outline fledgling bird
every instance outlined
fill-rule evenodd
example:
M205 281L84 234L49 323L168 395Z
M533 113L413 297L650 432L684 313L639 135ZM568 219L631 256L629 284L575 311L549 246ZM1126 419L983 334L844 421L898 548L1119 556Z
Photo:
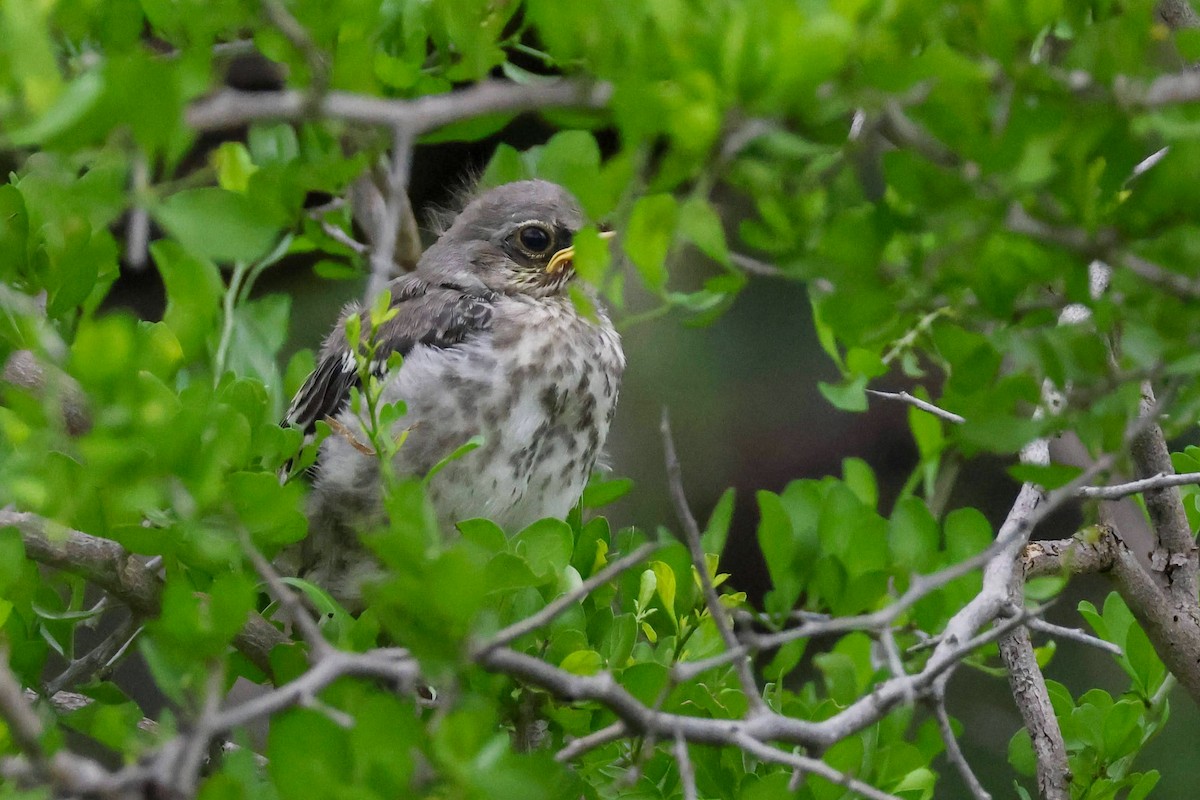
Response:
M401 367L384 377L383 402L405 401L408 410L392 432L409 431L394 460L396 474L420 476L473 436L482 435L482 445L446 465L428 482L429 495L443 530L466 518L487 517L512 534L542 517L564 517L576 503L602 451L613 416L625 361L617 332L599 305L593 318L581 313L566 292L573 276L573 238L585 222L578 202L563 187L544 181L521 181L493 188L472 200L420 259L415 271L390 283L391 305L398 312L377 331L377 364L394 351L404 356ZM354 357L345 337L345 320L362 314L364 331L370 330L362 305L349 306L321 349L318 365L294 398L283 422L311 433L317 421L331 417L348 435L331 434L320 446L309 508L310 534L301 547L297 571L341 598L356 598L358 583L374 568L357 541L356 532L382 521L378 458L362 452L351 436L364 440L362 423L349 407L350 389L359 382Z

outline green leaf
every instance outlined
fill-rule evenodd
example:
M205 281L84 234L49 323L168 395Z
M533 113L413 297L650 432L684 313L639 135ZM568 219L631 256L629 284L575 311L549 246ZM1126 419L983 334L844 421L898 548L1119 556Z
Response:
M735 508L736 494L734 487L730 487L724 491L712 511L701 537L701 545L705 553L719 555L723 553L730 526Z
M204 353L206 341L219 315L221 300L226 288L217 267L209 261L189 255L177 242L161 240L150 245L150 253L162 277L167 293L167 307L162 319L177 338L186 358L193 359Z
M850 412L861 412L867 410L867 398L865 390L868 380L866 376L859 375L855 377L847 379L840 384L831 384L824 381L818 381L818 389L828 402L840 410Z
M565 671L577 675L594 675L602 670L604 663L602 656L594 650L579 650L568 655L560 662L559 667Z
M599 508L615 502L626 495L633 487L633 480L626 478L620 478L611 480L590 480L585 488L582 499L582 503L585 508Z
M635 614L630 613L618 614L614 619L604 643L603 652L605 659L610 668L617 669L623 668L629 660L637 639L637 627Z
M337 797L345 788L353 760L346 733L326 715L317 711L300 708L293 708L273 718L268 735L268 769L281 800L299 800L316 796Z
M842 462L843 481L865 506L874 509L878 506L878 489L873 471L867 463L861 459L855 458L845 458Z
M923 500L909 496L901 499L897 504L889 521L888 532L889 550L898 567L904 572L926 572L930 570L939 545L940 533L937 523Z
M271 215L244 195L213 187L179 191L152 209L154 216L191 255L221 261L253 261L266 254L272 247L279 236L282 220L271 219Z
M649 564L656 580L656 590L671 621L678 627L678 621L676 616L675 605L677 581L674 571L670 565L661 561L654 561Z
M757 494L760 511L760 521L757 531L758 541L766 562L778 600L773 610L777 612L790 609L799 595L801 586L792 564L797 551L797 544L790 518L778 495L760 490Z
M1008 747L1008 761L1018 773L1030 777L1036 774L1037 763L1028 731L1022 726L1011 738Z
M1129 792L1126 796L1125 800L1144 800L1156 786L1161 778L1160 773L1156 770L1151 770L1142 774L1133 785Z
M252 160L249 150L239 142L223 142L212 154L210 158L217 171L218 184L221 188L234 192L245 193L248 187L250 178L258 169Z
M665 288L667 281L666 258L674 238L679 212L677 201L669 194L656 194L640 198L635 205L621 240L623 250L637 268L647 287L653 291L660 292Z
M657 577L656 572L652 569L646 569L641 574L639 581L639 586L637 600L637 608L642 609L647 608L651 602L657 589Z
M6 138L13 146L26 147L46 142L53 139L79 123L102 101L106 87L104 77L97 71L89 71L79 76L59 95L54 105L36 120L30 124L9 132Z
M559 573L569 564L573 548L573 536L569 525L562 520L547 518L534 523L513 537L510 545L512 552L524 558L533 573L542 581L556 579Z
M731 265L729 252L722 222L712 205L704 197L694 196L686 200L679 210L679 232L682 237L693 244L702 252L710 258L725 266Z
M27 254L29 226L28 214L23 197L18 189L10 184L0 185L0 279L10 283L25 269Z
M424 484L427 486L434 476L449 464L483 445L484 441L484 437L480 434L475 434L466 441L436 463L426 474L423 479Z

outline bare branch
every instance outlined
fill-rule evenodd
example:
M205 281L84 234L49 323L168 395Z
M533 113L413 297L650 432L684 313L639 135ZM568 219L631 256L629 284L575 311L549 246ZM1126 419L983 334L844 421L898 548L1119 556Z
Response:
M975 800L992 800L991 794L984 788L967 761L955 736L945 704L945 680L943 679L937 687L931 704L946 751L947 758L957 771Z
M1108 571L1113 566L1118 539L1113 530L1105 526L1093 526L1069 539L1052 541L1048 540L1029 542L1021 555L1023 571L1026 579L1051 575L1084 574Z
M1167 583L1168 591L1177 604L1196 607L1199 589L1197 574L1200 569L1200 555L1183 507L1178 488L1173 485L1153 488L1144 492L1145 505L1158 543L1156 557L1161 550L1161 557L1151 559L1155 569ZM1131 441L1130 454L1139 477L1155 477L1175 472L1161 427L1152 421ZM1147 381L1142 387L1142 417L1152 420L1156 407L1153 390Z
M656 543L647 543L628 554L610 563L573 589L557 597L538 612L515 623L499 631L474 650L478 656L496 648L506 646L517 639L546 625L577 602L581 600L598 587L610 581L619 575L643 562L662 546Z
M415 135L412 129L398 124L393 130L393 142L391 158L388 166L382 218L376 232L371 236L370 275L365 291L364 302L369 306L396 275L395 255L403 220L412 213L407 193Z
M880 131L886 139L898 146L912 150L934 164L948 168L963 166L962 158L923 127L908 116L899 102L893 101L886 105L880 123Z
M269 20L303 57L309 70L310 85L307 90L306 115L314 114L319 105L320 99L328 89L329 73L327 57L315 44L308 32L290 11L282 0L261 0L262 7Z
M402 127L417 136L460 120L492 114L518 113L548 108L572 107L598 109L606 107L613 91L609 84L562 81L528 84L491 81L475 84L468 88L439 95L429 95L410 100L380 98L366 95L332 91L322 97L314 113L325 118L392 128ZM302 120L312 115L306 105L307 93L299 91L251 92L225 89L191 105L186 114L187 125L197 131L218 130L241 126L257 120Z
M124 258L125 264L133 270L142 270L148 261L148 248L150 229L149 208L141 201L148 189L150 178L149 165L145 154L139 150L131 159L131 174L130 178L132 194L131 206L128 212L126 224Z
M1120 239L1116 231L1111 229L1101 229L1093 233L1082 228L1051 224L1033 217L1019 204L1012 204L1004 223L1010 231L1073 251L1089 259L1102 259L1111 264L1120 264L1147 282L1185 298L1200 298L1200 281L1172 271L1135 254L1122 249ZM1200 73L1187 73L1196 79L1200 93Z
M406 694L415 693L419 679L419 665L406 650L397 648L371 650L363 653L350 653L334 649L300 677L274 690L239 705L220 711L207 723L207 734L217 736L259 719L304 702L341 677L359 677L385 680Z
M1089 634L1080 629L1058 625L1036 617L1028 620L1026 625L1029 629L1062 639L1067 639L1099 649L1103 650L1115 656L1121 656L1124 651L1117 645Z
M1108 486L1087 486L1079 488L1079 496L1092 499L1114 500L1151 490L1200 484L1200 472L1178 474L1159 472L1149 477L1125 483Z
M684 800L697 800L697 793L695 773L688 751L687 741L681 733L677 732L674 738L673 749L673 754L678 765L682 793Z
M162 581L157 575L115 542L65 528L34 514L0 509L0 528L12 526L19 530L28 556L38 562L83 577L113 595L141 616L152 617L157 615L161 604ZM272 673L269 654L274 647L289 642L286 636L259 615L252 614L234 640L234 645L258 667L268 673Z
M620 720L584 736L574 739L556 753L555 759L560 762L567 762L579 757L585 753L628 735L629 730L625 723Z
M733 743L747 752L765 761L791 766L801 772L814 774L872 800L900 800L896 796L882 791L853 777L839 771L820 760L797 754L784 752L748 736L738 734L734 738Z
M29 759L36 769L45 769L45 755L41 742L44 731L42 723L27 701L20 682L9 666L11 653L7 644L0 644L0 714L7 726L9 735L19 748Z
M1158 17L1173 30L1185 28L1195 28L1200 27L1200 17L1191 4L1190 0L1159 0L1155 10Z
M1037 664L1027 628L1022 625L999 642L1001 655L1007 667L1010 688L1031 739L1036 758L1039 792L1043 800L1070 800L1071 775L1061 731L1050 702L1044 678Z
M906 391L890 392L866 389L866 393L880 398L898 401L916 407L950 423L961 424L967 420L960 415L943 409L933 404L912 395Z
M352 251L359 255L367 255L370 251L370 247L352 237L341 228L325 219L320 215L315 215L311 210L308 215L317 222L325 234Z
M38 396L47 397L61 409L61 417L67 433L72 436L78 436L89 431L93 425L88 407L87 398L79 384L69 375L53 366L47 366L31 350L18 350L11 353L4 365L0 382L21 388Z
M688 505L682 481L682 473L671 432L668 410L664 406L661 416L660 429L663 440L666 468L671 497L684 533L684 542L690 554L693 567L698 574L706 606L727 651L741 651L738 640L734 634L728 610L722 605L710 575L698 525ZM764 709L765 703L754 679L750 656L744 652L733 661L741 686L752 712Z
M732 263L747 273L764 277L783 277L783 271L777 266L740 253L733 252L729 254Z
M75 660L59 675L46 685L46 694L51 697L80 683L88 680L102 670L109 668L141 630L141 620L136 615L132 614L120 624L103 640L86 654Z
M318 660L326 656L333 649L299 598L297 593L284 584L278 573L257 549L244 531L242 537L242 548L257 572L267 585L271 595L285 612L293 626L297 629L309 647L310 656Z

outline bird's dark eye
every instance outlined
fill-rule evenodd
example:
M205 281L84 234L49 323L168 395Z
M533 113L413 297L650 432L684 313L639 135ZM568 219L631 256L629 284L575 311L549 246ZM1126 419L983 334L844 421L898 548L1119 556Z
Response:
M552 244L552 237L549 231L541 225L529 224L521 228L517 234L520 245L529 252L533 254L543 254L549 251Z

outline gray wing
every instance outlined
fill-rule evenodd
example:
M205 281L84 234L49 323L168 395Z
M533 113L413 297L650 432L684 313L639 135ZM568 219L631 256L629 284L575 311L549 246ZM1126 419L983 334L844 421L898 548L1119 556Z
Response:
M406 356L418 345L444 349L451 348L491 327L496 293L485 290L468 290L448 284L432 284L415 275L409 275L392 283L392 306L399 312L381 327L377 335L378 346L372 368L378 374L385 370L388 359L394 352ZM317 421L336 416L348 405L351 389L360 384L356 360L346 340L344 328L345 319L355 314L363 318L364 338L369 330L365 310L352 305L323 345L319 364L294 397L281 423L283 427L296 426L308 435L314 432Z

